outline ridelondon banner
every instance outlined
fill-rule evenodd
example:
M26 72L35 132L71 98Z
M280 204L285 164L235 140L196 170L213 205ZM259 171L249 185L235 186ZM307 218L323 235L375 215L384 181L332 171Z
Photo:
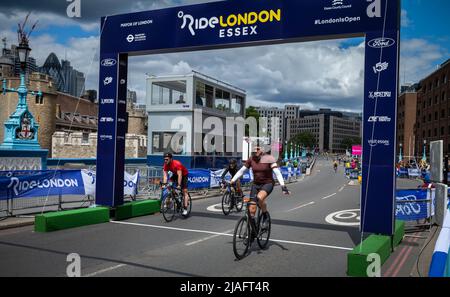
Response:
M0 171L0 200L4 200L18 198L29 198L53 196L66 195L88 195L95 196L96 175L95 171L85 170L56 170L34 171L24 170L26 171ZM132 175L125 171L124 182L124 195L137 195L137 186L139 178L139 171Z

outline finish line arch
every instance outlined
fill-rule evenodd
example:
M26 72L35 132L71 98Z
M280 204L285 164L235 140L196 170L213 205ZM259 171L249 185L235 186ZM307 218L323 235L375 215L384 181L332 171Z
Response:
M396 119L396 107L398 87L400 11L400 0L345 0L338 2L330 0L315 1L307 0L230 0L119 15L101 17L98 139L97 162L96 204L113 207L123 204L123 186L125 153L127 70L129 56L228 48L358 37L365 37L365 66L363 116L363 137L361 209L361 231L389 235L394 234ZM379 116L390 118L391 121L377 122ZM106 85L101 82L107 77L113 82Z

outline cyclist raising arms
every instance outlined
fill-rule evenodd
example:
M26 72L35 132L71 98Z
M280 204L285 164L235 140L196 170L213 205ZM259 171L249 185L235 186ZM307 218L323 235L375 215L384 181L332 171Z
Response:
M282 187L283 194L289 195L290 193L284 183L284 181L275 159L272 155L266 154L265 155L261 147L256 147L256 151L252 153L252 157L247 160L245 164L234 176L231 181L232 184L244 174L246 170L252 168L254 179L250 194L250 198L253 203L249 208L252 217L254 217L256 213L256 203L258 203L262 211L262 226L267 227L267 205L265 200L271 193L274 187L275 183L272 172L276 175L277 179Z
M180 161L174 160L171 153L165 153L164 156L163 179L163 183L166 184L168 179L168 171L172 172L172 176L171 178L172 182L176 182L178 189L183 191L183 210L182 215L185 216L188 214L188 203L189 199L188 194L188 170L184 167Z

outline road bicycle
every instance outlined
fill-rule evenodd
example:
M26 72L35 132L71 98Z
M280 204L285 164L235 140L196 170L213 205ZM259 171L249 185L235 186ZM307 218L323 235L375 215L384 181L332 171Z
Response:
M240 260L244 258L247 254L251 246L255 239L256 239L258 245L261 249L265 249L267 246L269 241L271 230L271 221L269 212L267 212L267 222L265 227L263 229L262 222L262 212L257 202L257 213L255 218L252 218L250 212L249 207L252 203L249 198L244 198L244 203L246 203L246 209L245 214L238 222L235 227L233 238L233 251L237 259Z
M160 185L162 186L161 195L161 212L166 222L171 222L176 214L182 213L183 209L183 194L182 190L178 189L171 183L162 183L161 181ZM191 212L192 206L192 200L190 195L188 192L188 200L187 215L184 215L185 218L189 216Z
M222 210L225 215L227 215L231 212L233 208L236 208L236 211L239 212L242 210L243 206L243 196L242 194L238 194L236 191L235 185L230 185L232 184L228 181L223 181L226 186L226 187L225 191L222 197Z

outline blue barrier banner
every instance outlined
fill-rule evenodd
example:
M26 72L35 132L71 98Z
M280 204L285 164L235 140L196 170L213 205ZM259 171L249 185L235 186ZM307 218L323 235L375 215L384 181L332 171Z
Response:
M398 172L399 174L399 176L406 176L407 178L408 174L408 170L407 169L402 167L403 168L400 168Z
M210 170L206 169L191 169L190 171L189 169L188 180L188 189L195 189L210 188L211 180L211 175Z
M244 184L249 183L253 181L253 173L251 169L247 171L246 171L243 176L241 180L242 183Z
M220 187L221 177L225 169L222 169L218 170L211 170L210 173L210 188L215 188ZM231 175L232 174L228 173L225 175L225 179L227 180L231 180Z
M431 214L430 202L401 202L405 201L424 200L429 199L428 190L398 190L396 196L396 219L405 221L409 221L429 218Z
M420 177L421 175L420 171L418 170L420 169L413 168L409 168L408 171L408 176L411 177Z
M280 170L282 174L284 180L287 180L289 178L290 174L288 167L283 166L283 167L280 168ZM276 177L273 178L276 179Z
M80 170L46 170L44 171L0 171L0 200L5 200L9 198L26 198L61 195L84 195L85 193L84 184Z

